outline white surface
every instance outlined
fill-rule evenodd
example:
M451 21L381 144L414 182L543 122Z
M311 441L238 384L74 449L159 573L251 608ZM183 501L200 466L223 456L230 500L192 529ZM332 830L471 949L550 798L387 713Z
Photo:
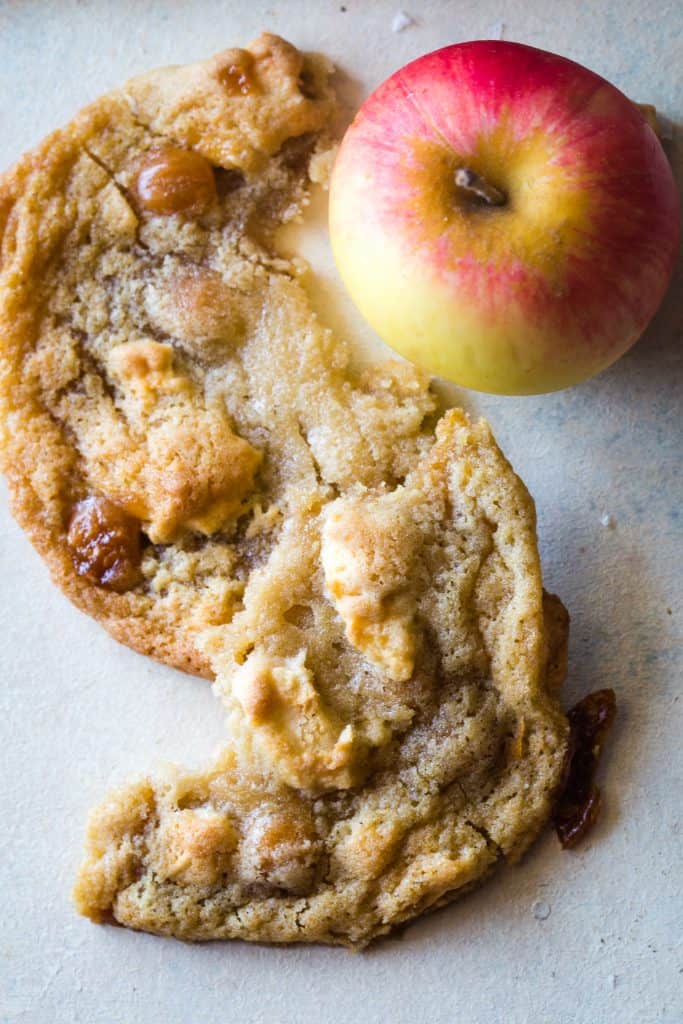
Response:
M511 459L537 498L547 585L561 594L574 617L567 702L596 687L614 686L620 713L603 771L605 814L590 841L574 853L562 853L548 834L519 868L504 870L485 888L362 955L320 948L275 949L233 943L193 947L120 929L95 927L74 913L68 896L80 854L86 812L109 785L165 759L197 764L222 738L221 712L205 684L151 663L116 644L59 594L0 499L0 649L2 748L2 925L0 937L0 1020L33 1024L145 1022L171 1024L304 1024L310 1022L521 1024L682 1024L680 797L680 635L681 275L655 325L628 356L598 379L562 394L530 399L466 398L466 405L486 412ZM497 33L555 50L590 65L636 98L653 102L674 120L681 120L681 18L676 3L615 0L609 3L485 0L405 5L415 22L399 34L391 31L399 3L339 2L110 2L0 2L0 165L4 166L85 102L134 73L162 63L190 61L249 39L265 26L331 55L347 73L343 91L354 100L407 60L448 42ZM306 244L320 277L316 298L335 327L368 338L339 291L320 230ZM674 142L680 175L681 134Z

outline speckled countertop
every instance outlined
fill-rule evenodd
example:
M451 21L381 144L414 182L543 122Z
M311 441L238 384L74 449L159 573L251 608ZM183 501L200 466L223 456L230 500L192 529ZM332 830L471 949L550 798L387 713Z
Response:
M483 889L360 956L319 948L278 949L234 944L194 947L120 929L98 928L76 916L68 900L88 810L109 785L165 759L192 764L204 760L222 737L222 714L207 685L156 665L119 646L61 596L6 509L5 490L0 491L0 725L2 733L0 1020L30 1024L133 1024L319 1024L526 1024L679 1024L683 1023L681 861L681 389L683 373L681 273L646 337L616 366L587 384L556 395L519 399L460 396L461 402L488 415L506 452L536 497L547 587L561 594L573 618L567 702L596 687L614 686L620 712L602 772L606 811L589 842L574 853L562 853L549 833L519 867L503 871ZM199 59L222 47L246 42L266 26L304 47L326 51L343 70L342 90L353 103L407 59L449 42L498 34L565 53L605 75L635 99L652 102L675 122L682 117L683 16L676 2L513 0L404 3L312 0L183 3L178 0L0 0L0 165L5 165L90 99L132 74L157 65ZM349 306L331 265L319 202L301 241L318 275L314 299L331 324L369 353L377 345ZM669 150L681 181L682 132L677 127ZM402 5L414 21L398 33L391 28Z

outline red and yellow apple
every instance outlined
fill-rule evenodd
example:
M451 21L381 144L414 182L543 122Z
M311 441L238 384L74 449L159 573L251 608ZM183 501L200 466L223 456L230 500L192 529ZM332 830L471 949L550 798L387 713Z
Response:
M636 341L660 304L676 260L681 227L678 195L669 164L652 127L635 104L600 76L563 57L511 42L478 41L449 46L419 58L392 75L366 100L345 136L333 170L330 194L330 230L334 256L343 279L364 317L388 344L428 371L476 390L512 394L539 393L572 385L606 368Z

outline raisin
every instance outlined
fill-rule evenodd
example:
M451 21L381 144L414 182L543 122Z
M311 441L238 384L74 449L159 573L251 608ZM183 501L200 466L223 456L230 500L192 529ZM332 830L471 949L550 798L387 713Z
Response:
M141 529L139 521L106 498L91 496L74 505L69 525L67 539L76 573L90 581L117 592L129 590L141 580L141 552L140 537Z
M144 211L157 215L170 215L180 213L197 216L203 214L216 201L216 185L212 165L200 154L191 150L168 147L154 150L146 154L139 167L135 190L139 206Z
M555 810L553 818L554 827L563 848L573 847L588 833L598 818L601 805L601 794L594 780L604 741L616 715L616 699L613 689L603 689L585 697L569 711L570 737L566 777L563 791Z

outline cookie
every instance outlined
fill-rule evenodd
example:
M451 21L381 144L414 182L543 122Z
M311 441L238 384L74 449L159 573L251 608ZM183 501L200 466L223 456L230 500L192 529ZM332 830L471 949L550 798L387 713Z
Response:
M453 410L439 421L427 378L404 362L387 362L355 375L345 346L319 323L306 294L305 264L278 253L276 231L304 207L311 183L325 177L335 105L326 63L266 34L245 50L229 50L202 64L153 72L98 101L21 161L0 183L0 446L14 512L66 594L123 642L179 667L211 676L227 717L226 749L211 767L142 781L113 794L92 816L86 858L75 889L78 908L90 917L195 940L220 938L341 943L359 948L399 923L453 898L526 849L550 815L567 752L567 727L557 695L565 665L566 617L559 602L543 596L533 504L483 424Z
M246 49L228 49L202 64L155 71L98 100L25 157L0 180L0 454L13 512L66 595L124 643L181 669L210 675L210 663L194 642L204 628L229 622L240 609L249 574L267 559L290 512L315 500L328 500L357 482L370 487L400 482L428 443L434 402L425 377L405 364L387 363L359 376L350 372L347 348L318 322L305 291L305 264L277 254L276 229L301 213L313 181L322 179L331 154L327 131L336 111L326 60L302 54L277 36L264 34Z
M331 499L322 488L289 512L266 561L250 573L240 609L230 622L204 630L200 642L227 713L229 742L212 767L192 774L178 769L112 793L91 817L86 856L74 894L82 914L188 940L235 938L274 942L312 941L361 947L405 920L450 901L487 876L499 863L517 861L548 819L560 784L567 750L567 724L557 696L566 665L567 616L559 600L543 595L532 500L498 449L486 424L452 410L441 419L432 444L399 483L356 483Z

